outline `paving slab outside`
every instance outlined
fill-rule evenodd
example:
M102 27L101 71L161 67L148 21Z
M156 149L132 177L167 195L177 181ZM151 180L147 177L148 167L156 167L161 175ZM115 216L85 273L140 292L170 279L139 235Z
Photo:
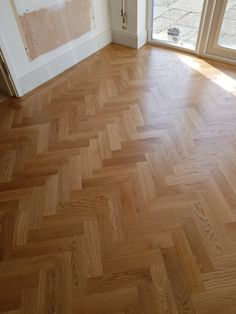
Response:
M204 0L154 0L154 9L153 32L153 38L177 45L189 48L194 49L196 45ZM236 49L236 0L229 0L227 6L223 24L220 32L219 43L224 46ZM180 32L178 36L168 35L167 30L170 28L177 28Z

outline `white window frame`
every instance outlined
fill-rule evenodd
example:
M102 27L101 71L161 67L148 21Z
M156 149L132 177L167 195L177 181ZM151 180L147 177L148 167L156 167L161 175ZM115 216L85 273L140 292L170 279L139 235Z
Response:
M214 13L211 25L211 29L209 37L208 44L206 50L207 53L219 56L225 57L232 60L236 60L236 50L222 46L218 44L218 40L220 33L223 21L224 21L225 11L227 6L228 0L220 0L222 1L217 1L214 8Z
M220 32L225 12L219 4L224 4L224 8L226 8L227 0L204 0L202 15L199 28L199 32L195 51L184 47L172 45L168 43L152 39L153 19L153 4L154 0L148 0L147 20L148 38L148 43L159 46L171 48L177 50L188 52L203 57L228 63L236 65L236 52L232 49L227 48L220 46L217 44L219 32ZM219 6L220 8L220 18L218 19L217 28L215 25L217 19L215 18L219 12ZM215 33L212 32L212 27L215 27ZM228 53L230 49L230 57Z

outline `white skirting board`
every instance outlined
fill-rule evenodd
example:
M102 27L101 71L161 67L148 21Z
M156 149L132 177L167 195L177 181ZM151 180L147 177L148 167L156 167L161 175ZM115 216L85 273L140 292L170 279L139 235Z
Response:
M129 47L138 49L140 48L147 43L147 30L145 30L142 32L138 34L137 34L122 30L117 30L113 29L112 32L112 41L115 43L124 45Z
M68 69L91 55L101 49L107 45L112 42L111 35L111 30L109 29L104 32L89 40L84 43L79 45L75 47L51 61L43 65L29 73L24 76L17 79L18 83L17 85L20 87L18 91L20 96L25 94L37 87L53 78Z

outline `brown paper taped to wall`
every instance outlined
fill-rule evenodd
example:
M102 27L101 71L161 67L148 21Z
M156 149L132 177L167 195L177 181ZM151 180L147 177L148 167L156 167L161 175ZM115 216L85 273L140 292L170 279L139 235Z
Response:
M41 9L37 11L26 13L22 15L18 15L14 1L15 0L11 0L13 8L23 40L27 54L32 60L43 54L53 50L62 45L80 37L91 30L92 26L91 19L91 4L90 0L74 0L66 1L63 6Z

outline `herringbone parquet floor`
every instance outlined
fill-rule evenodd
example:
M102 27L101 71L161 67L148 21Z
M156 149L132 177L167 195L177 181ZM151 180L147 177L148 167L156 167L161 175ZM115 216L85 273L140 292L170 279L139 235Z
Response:
M154 47L147 46L138 51L115 45L111 45L20 101L7 101L0 108L0 314L235 314L236 308L236 98L235 72L229 68L208 63L194 57Z

